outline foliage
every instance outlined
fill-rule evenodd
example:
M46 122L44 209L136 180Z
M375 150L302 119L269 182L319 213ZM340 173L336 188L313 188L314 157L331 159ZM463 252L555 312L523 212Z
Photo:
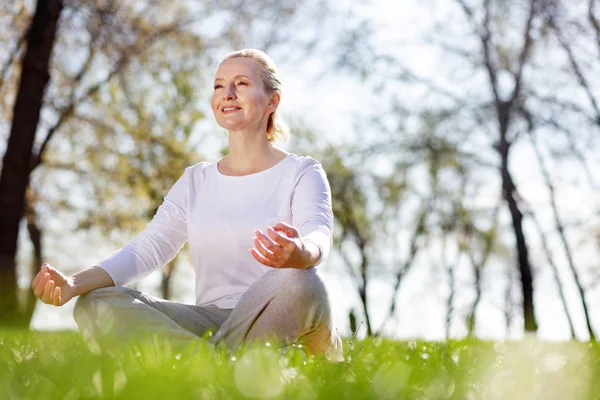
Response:
M600 382L595 378L600 372L600 346L596 343L546 343L530 337L518 342L489 342L470 340L441 342L403 341L399 342L380 339L345 341L344 361L336 363L313 357L307 357L300 347L293 346L278 351L273 344L255 344L232 351L202 345L177 352L165 342L150 340L140 345L124 349L117 355L91 353L78 334L71 332L26 332L5 330L0 332L0 391L5 399L47 398L80 399L113 397L122 399L203 398L354 399L508 399L594 399L600 389Z

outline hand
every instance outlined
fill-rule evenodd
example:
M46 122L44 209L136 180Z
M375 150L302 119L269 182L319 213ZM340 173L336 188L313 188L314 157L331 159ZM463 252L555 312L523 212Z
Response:
M250 252L257 261L264 265L275 268L290 268L305 269L315 264L318 260L318 253L316 258L309 250L299 234L296 228L285 223L279 223L273 227L268 227L266 234L259 230L255 230L255 236L253 239L255 248L250 249Z
M71 298L75 297L75 287L73 277L68 277L48 264L43 264L40 270L32 282L31 286L34 292L35 296L45 303L57 306L61 306L68 302Z

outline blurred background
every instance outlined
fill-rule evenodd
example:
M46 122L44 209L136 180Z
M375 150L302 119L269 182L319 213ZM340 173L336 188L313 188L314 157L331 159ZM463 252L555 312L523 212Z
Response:
M336 220L335 247L320 273L327 283L337 325L345 336L440 339L470 336L493 339L518 339L527 331L549 340L590 339L600 334L600 44L600 1L592 0L334 0L144 0L125 2L94 0L4 0L0 4L0 96L0 325L48 329L77 329L71 314L74 301L59 309L36 302L28 285L43 261L69 274L91 266L141 231L186 166L221 157L227 146L227 134L214 123L209 103L216 64L228 51L250 47L265 50L279 67L285 84L281 110L294 134L282 148L320 160L329 176ZM135 285L144 292L174 300L193 303L193 272L186 247L173 262Z

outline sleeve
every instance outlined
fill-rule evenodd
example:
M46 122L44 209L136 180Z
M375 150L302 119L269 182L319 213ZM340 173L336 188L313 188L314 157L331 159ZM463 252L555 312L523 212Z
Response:
M292 203L292 223L298 230L304 241L311 242L319 247L321 255L318 265L325 261L332 246L333 228L333 217L330 187L325 172L320 163L313 159L308 158L309 162L299 170L299 176L293 192Z
M143 278L172 260L184 245L188 238L186 217L187 207L187 178L188 168L185 173L177 181L165 197L152 220L148 223L145 229L122 248L116 251L95 265L103 269L110 275L116 286L121 286L129 284Z

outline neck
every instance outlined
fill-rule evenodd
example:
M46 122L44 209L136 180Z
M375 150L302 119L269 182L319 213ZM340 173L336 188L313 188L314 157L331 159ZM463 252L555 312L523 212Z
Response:
M259 172L272 166L278 162L284 157L286 153L280 149L276 147L266 139L266 134L264 130L252 132L246 131L247 132L229 131L229 154L221 160L219 164L222 171L232 174L245 174Z

